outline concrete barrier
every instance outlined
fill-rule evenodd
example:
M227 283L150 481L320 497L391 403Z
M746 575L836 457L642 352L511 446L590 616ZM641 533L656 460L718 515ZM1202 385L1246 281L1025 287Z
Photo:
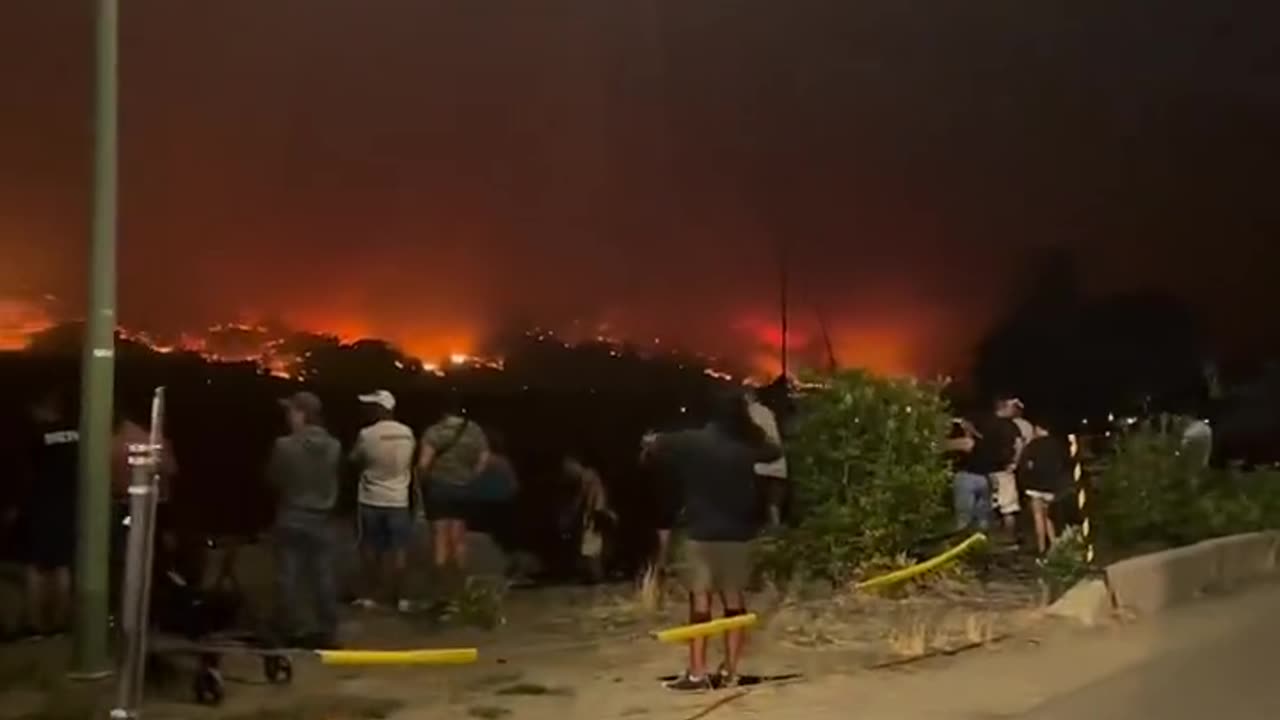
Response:
M1105 572L1106 582L1116 605L1120 608L1142 614L1149 614L1193 600L1210 590L1228 589L1242 583L1270 576L1275 572L1280 535L1274 532L1262 532L1218 538L1193 545L1127 559L1108 566Z
M1219 565L1217 579L1222 589L1229 589L1239 584L1270 575L1276 570L1277 548L1280 544L1280 535L1269 532L1260 532L1213 539L1198 544L1217 557Z

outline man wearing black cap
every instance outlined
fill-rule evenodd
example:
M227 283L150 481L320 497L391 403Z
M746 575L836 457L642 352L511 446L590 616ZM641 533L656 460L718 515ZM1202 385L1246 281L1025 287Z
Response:
M281 401L291 433L276 440L267 470L268 480L279 494L276 524L278 628L287 637L315 647L333 647L337 629L337 592L333 557L334 543L330 526L330 516L337 499L341 445L322 426L322 406L318 397L308 392L299 392ZM297 609L300 603L311 601L316 626L312 632L303 632L299 626Z

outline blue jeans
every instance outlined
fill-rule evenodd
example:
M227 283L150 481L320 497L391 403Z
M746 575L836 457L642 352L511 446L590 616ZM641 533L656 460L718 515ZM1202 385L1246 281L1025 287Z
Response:
M960 529L975 528L979 530L986 530L990 527L992 519L992 497L990 483L987 476L965 472L957 472L953 479L954 507L957 527Z
M294 509L282 509L277 518L275 532L277 559L277 630L289 636L312 634L332 638L336 633L338 624L337 591L334 564L334 540L327 513ZM310 604L315 627L309 631L303 631L299 608L306 603Z
M408 507L385 507L360 504L358 508L360 524L360 538L361 544L379 554L403 550L409 545L414 533L414 521Z

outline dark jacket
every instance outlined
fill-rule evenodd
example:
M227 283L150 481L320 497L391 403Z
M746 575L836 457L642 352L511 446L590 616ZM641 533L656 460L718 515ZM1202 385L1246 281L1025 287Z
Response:
M1050 436L1035 438L1024 450L1019 461L1018 474L1018 486L1024 490L1030 490L1058 495L1071 488L1070 460L1067 448L1060 439Z
M679 487L683 500L688 537L693 540L741 542L753 539L758 528L758 507L756 489L755 464L771 462L782 456L781 448L766 442L755 445L745 443L714 424L701 429L663 435L657 441L652 451L652 458L660 472L668 473Z
M279 508L323 512L331 511L336 503L339 485L340 443L323 428L316 426L309 426L297 432L277 439L268 465L267 476L270 483L279 492Z

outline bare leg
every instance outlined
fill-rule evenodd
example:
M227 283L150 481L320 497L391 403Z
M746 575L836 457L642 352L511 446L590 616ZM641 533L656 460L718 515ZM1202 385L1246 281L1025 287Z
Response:
M1043 500L1036 498L1032 498L1032 511L1038 552L1043 555L1048 550L1048 532L1046 528L1046 509Z
M452 548L452 557L459 571L464 573L467 566L467 529L465 520L459 519L449 520L449 535Z
M706 678L706 656L707 640L705 636L690 640L688 672L692 678ZM711 593L690 593L690 620L691 624L707 621L710 617L711 607Z
M730 675L736 677L741 658L746 642L746 633L744 629L735 629L725 633L725 668ZM731 593L723 593L721 597L725 612L725 617L732 617L743 614L745 610L745 595L739 591Z
M1051 548L1057 539L1056 528L1052 516L1051 507L1045 502L1044 519L1047 542L1046 549Z
M438 570L442 570L449 564L450 558L451 541L449 531L449 520L437 520L432 523L432 545L434 566Z

